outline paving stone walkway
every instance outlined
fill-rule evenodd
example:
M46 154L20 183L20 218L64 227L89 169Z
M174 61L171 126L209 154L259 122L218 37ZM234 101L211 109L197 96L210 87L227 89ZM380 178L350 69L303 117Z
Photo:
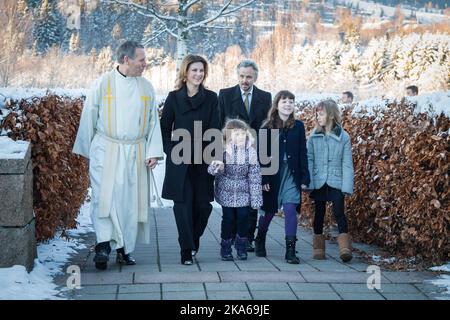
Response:
M67 265L78 265L81 269L81 289L67 289L66 282L69 275L60 276L55 279L61 290L60 296L70 299L83 300L258 300L425 300L446 297L440 288L426 282L439 276L431 272L393 272L381 270L381 289L367 289L367 278L373 274L366 272L368 266L355 252L352 262L345 264L340 261L337 244L327 242L326 247L327 259L320 261L312 259L312 231L299 227L298 234L297 251L302 263L298 265L289 265L284 260L285 245L284 240L284 219L275 217L270 227L267 242L268 257L264 258L257 257L250 252L247 261L224 262L220 260L219 253L221 210L215 207L210 218L207 230L201 240L200 250L192 266L181 265L174 216L171 207L153 209L151 245L138 245L134 254L138 264L134 266L120 266L115 263L115 253L111 253L110 262L106 271L97 271L93 263L95 236L91 233L83 236L88 248L80 250ZM354 243L354 247L370 254L378 252L376 247Z

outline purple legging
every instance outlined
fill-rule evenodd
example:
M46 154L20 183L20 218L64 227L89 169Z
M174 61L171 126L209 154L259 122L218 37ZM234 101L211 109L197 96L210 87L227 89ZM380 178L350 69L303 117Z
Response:
M296 208L298 204L290 203L283 204L283 209L285 216L285 236L296 236L297 228L297 213ZM265 212L265 214L259 218L258 227L258 231L264 234L267 233L270 223L275 213L271 213Z

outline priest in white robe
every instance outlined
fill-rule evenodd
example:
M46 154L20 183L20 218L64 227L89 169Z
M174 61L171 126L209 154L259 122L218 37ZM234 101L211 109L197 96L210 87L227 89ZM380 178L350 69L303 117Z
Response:
M89 159L89 171L92 190L91 207L91 217L96 235L96 254L94 259L97 269L106 269L111 249L117 249L117 262L132 265L137 263L130 253L134 251L136 242L149 243L149 216L154 184L152 170L159 160L163 160L163 146L154 90L150 82L143 78L142 74L146 67L146 58L143 46L133 41L127 41L119 47L117 53L118 67L102 75L93 85L86 98L74 147L73 152Z

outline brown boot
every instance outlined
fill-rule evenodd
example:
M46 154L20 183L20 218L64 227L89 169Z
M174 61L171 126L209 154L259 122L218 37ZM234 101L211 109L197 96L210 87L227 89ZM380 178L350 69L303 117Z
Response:
M342 233L338 235L337 240L339 246L340 258L341 258L343 262L349 262L352 258L351 244L350 237L348 233Z
M325 259L325 239L323 235L324 234L314 234L313 239L313 259L316 259L321 260Z

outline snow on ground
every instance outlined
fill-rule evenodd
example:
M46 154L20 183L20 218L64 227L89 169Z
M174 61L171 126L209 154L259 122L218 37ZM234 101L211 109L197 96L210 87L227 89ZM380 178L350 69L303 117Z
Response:
M430 268L431 271L435 271L448 272L450 273L450 262L447 263L447 264L439 266L437 266Z
M52 93L60 96L64 96L73 98L77 98L82 97L86 95L87 89L79 88L81 89L75 89L53 88L49 89L45 88L32 88L4 87L0 87L0 100L4 100L3 96L12 100L19 100L23 99L27 100L36 97L42 97L48 95L48 93Z
M348 6L352 4L353 9L357 7L361 10L375 15L380 16L381 11L384 16L394 17L396 13L396 7L388 6L377 3L367 1L355 0L338 0L338 4L344 4ZM425 12L415 9L414 12L416 16L419 23L437 23L445 21L446 17L444 14L435 13L429 12ZM406 17L410 16L412 11L411 8L401 7L401 11Z
M443 300L450 300L450 275L448 274L443 274L445 275L440 275L438 279L430 280L429 283L430 283L441 288L445 288L447 290L446 291L442 293L449 296L440 297L436 299ZM450 263L449 261L446 265L436 266L429 269L430 271L439 272L443 272L450 273Z
M443 113L448 117L450 117L450 91L446 91L444 92L438 92L411 97L406 97L406 100L415 106L415 113L427 113L433 117L438 116ZM368 115L374 115L378 111L382 110L390 103L396 102L393 98L389 99L371 98L372 99L363 100L358 102L352 112L355 115L360 114L364 112Z
M408 97L409 101L417 105L416 112L428 113L432 115L438 115L442 113L450 117L450 91L446 91L448 92L444 92L425 94L413 97Z
M15 141L9 138L4 136L0 136L0 158L3 159L23 159L29 146L29 142L25 141Z
M93 231L89 214L89 203L85 203L81 209L77 220L78 228L66 232L71 238L68 240L61 238L60 234L48 242L39 244L37 248L38 256L34 263L34 270L28 274L25 267L17 265L9 268L0 268L0 300L35 300L62 299L56 296L59 292L56 285L53 283L53 279L56 275L66 273L62 269L72 255L76 253L76 249L81 249L86 247L82 242L82 240L71 237L78 236Z

